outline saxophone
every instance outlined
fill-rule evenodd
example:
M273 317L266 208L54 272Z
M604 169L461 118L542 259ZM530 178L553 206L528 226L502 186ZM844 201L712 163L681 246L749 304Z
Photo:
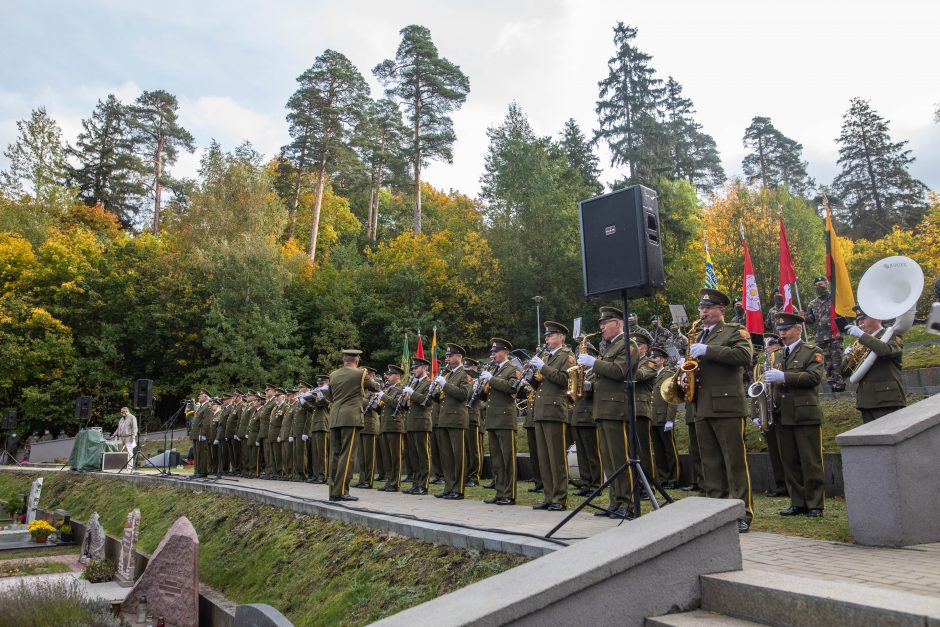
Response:
M577 364L565 370L568 376L568 383L566 392L568 398L572 403L584 397L584 386L586 370L583 366ZM579 339L577 354L582 355L587 353L587 339L599 333L599 331L591 334L582 334Z
M671 378L665 380L660 388L660 394L667 403L675 405L694 401L695 393L696 372L699 366L697 360L692 357L691 352L692 343L690 338L688 353L685 361ZM694 337L698 325L702 323L701 319L693 322L689 330L689 338Z

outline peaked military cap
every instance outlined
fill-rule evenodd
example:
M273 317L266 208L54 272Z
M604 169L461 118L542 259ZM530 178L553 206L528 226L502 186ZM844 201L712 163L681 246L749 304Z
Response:
M357 357L362 356L362 351L357 349L345 349L341 351L344 356Z
M200 388L197 392L197 396L202 395L211 396L208 391L204 388Z
M615 307L609 306L604 306L599 308L599 312L600 316L597 322L613 319L623 319L623 314L621 310Z
M653 342L652 338L650 334L644 330L640 329L636 329L631 331L630 337L637 340L641 341L649 346L651 346Z
M658 315L652 315L649 320L651 321L649 322L655 321L659 321Z
M365 366L365 369L369 372L373 374L378 374L378 371L374 368L369 366Z
M514 347L509 341L501 338L494 337L490 339L491 344L490 351L492 353L501 350L510 350Z
M424 358L414 357L412 360L412 367L424 366L428 367L432 366L431 365L430 361Z
M818 282L824 281L828 282L828 280L826 276L821 275L816 277L815 277L813 281L814 284Z
M275 388L276 394L278 395L282 395L287 393L287 391L283 388Z
M210 402L211 402L212 405L221 405L222 403L220 399L218 398L212 398Z
M316 374L316 379L318 382L325 381L329 381L329 375L327 374L318 374L317 376Z
M295 388L289 388L285 391L289 394L295 394L299 392L299 389Z
M469 358L465 358L464 360L464 364L468 366L479 367L479 361L475 359Z
M662 348L657 346L652 348L650 352L650 356L655 357L660 357L668 359L669 357L668 353Z
M276 386L270 383L265 383L264 386L265 390L270 389L277 389Z
M704 288L699 291L700 299L699 305L714 306L720 306L725 307L730 304L730 300L728 296L719 290L708 288Z
M546 321L543 325L545 329L544 335L546 335L554 333L569 334L568 328L564 325L558 322L552 321Z
M783 312L778 314L775 321L775 328L780 330L804 323L804 318L798 314L794 313Z
M261 395L257 392L252 390L248 390L245 396L252 397L252 396L257 397Z
M450 343L446 343L446 349L445 356L450 355L456 354L465 355L467 351L462 347L456 344Z
M298 381L298 388L303 387L310 389L314 388L313 387L312 385L303 380L299 380L301 381Z
M477 371L473 370L467 370L466 373L469 376L473 379L478 379L481 373Z
M404 370L400 366L393 364L387 364L387 374L393 374L404 375Z

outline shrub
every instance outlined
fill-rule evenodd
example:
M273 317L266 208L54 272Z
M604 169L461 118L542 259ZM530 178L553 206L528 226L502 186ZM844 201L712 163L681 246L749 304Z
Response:
M114 562L106 559L107 560L93 561L88 564L83 571L81 577L92 583L102 583L111 581L116 573L116 566Z
M12 517L14 513L18 510L21 505L22 500L20 496L13 490L6 498L4 506L4 511L8 513Z
M110 603L86 598L78 581L71 579L67 580L19 582L16 586L5 590L0 597L0 621L5 625L15 625L19 627L71 627L77 625L93 625L97 627L120 627L121 622L110 614Z

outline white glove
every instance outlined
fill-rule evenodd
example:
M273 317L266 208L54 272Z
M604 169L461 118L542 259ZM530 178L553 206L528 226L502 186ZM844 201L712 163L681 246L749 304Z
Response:
M321 389L317 389L319 390L316 390L316 397L318 401L322 401L324 397L324 393Z
M291 443L293 443L294 439L293 435L288 437L288 442Z
M677 361L677 366L682 366L685 362L686 361L685 357L680 357Z
M781 383L785 381L785 377L784 372L778 369L769 369L765 371L765 382L770 383Z
M530 360L530 364L532 364L537 370L541 370L544 365L544 361L537 356L533 356Z
M207 441L206 440L207 438L203 435L199 435L198 437L198 441L201 442Z
M760 418L753 418L752 421L755 425L755 426L760 427Z
M279 435L276 439L276 443L280 443L281 442L281 438Z
M255 445L256 447L260 447L260 442L256 442Z
M480 378L485 382L488 381L493 378L493 374L489 371L485 371L480 374Z
M854 345L852 346L846 347L843 352L843 354L847 356L852 350L852 349Z
M309 437L307 434L302 434L302 436L301 437L304 442L308 441Z
M414 391L413 387L407 386L403 389L403 393L409 395L413 393Z
M588 368L593 368L596 361L595 357L588 354L583 354L578 356L577 363L580 365L586 366Z
M434 380L434 382L440 386L442 386L446 384L446 379L442 375L438 375Z
M583 384L585 392L590 391L592 391L593 387L593 382L589 380L583 382L585 383Z
M380 391L378 392L377 393L377 398L381 399L385 394L385 392L384 391Z
M219 443L220 443L218 439L216 439L213 441L213 445L219 445Z
M864 331L854 324L850 324L845 327L845 333L852 336L856 337L860 337L864 335Z
M235 435L232 437L236 440L234 441L240 441L240 440L239 436Z
M664 427L664 431L670 431L674 429L674 422L672 421L667 421Z
M691 345L691 353L693 357L697 359L705 354L707 350L707 345L703 343L695 343Z

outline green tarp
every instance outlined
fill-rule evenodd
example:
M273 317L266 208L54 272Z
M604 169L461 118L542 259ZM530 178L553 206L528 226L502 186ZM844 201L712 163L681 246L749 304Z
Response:
M68 463L71 469L81 471L100 471L102 466L103 452L120 451L120 445L109 444L105 439L100 429L87 429L79 432L76 438Z

